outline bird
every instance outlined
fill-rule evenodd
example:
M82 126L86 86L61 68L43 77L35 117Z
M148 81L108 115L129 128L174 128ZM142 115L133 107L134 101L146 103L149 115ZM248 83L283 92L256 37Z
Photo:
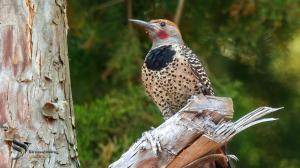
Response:
M133 23L143 27L152 41L152 46L145 59L142 69L142 81L146 91L146 94L151 97L162 113L165 119L167 119L173 115L184 106L187 104L187 100L193 95L199 94L210 95L215 95L209 79L200 60L194 52L184 44L182 37L177 25L169 20L161 19L157 19L149 22L138 20L131 20Z
M154 102L158 107L162 114L165 120L172 116L187 104L189 99L191 96L200 94L207 95L214 95L214 90L202 64L198 57L190 48L186 46L184 42L178 26L172 21L165 19L156 19L148 22L146 21L134 19L129 19L130 22L144 29L146 34L148 35L152 42L152 47L146 56L141 70L142 82L145 88L146 93ZM216 168L230 168L230 165L228 161L218 161L216 164ZM219 148L216 153L225 154L224 148Z

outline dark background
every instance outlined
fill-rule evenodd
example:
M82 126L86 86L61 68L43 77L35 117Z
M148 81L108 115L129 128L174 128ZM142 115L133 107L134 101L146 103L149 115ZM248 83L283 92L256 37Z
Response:
M236 163L237 167L257 167L300 168L300 129L300 103L300 0L186 0L179 26L184 39L185 43L197 53L204 64L215 89L216 95L232 97L234 102L235 112L235 119L260 106L286 107L272 117L280 117L279 121L259 125L241 133L230 142L229 153L236 155L241 160ZM146 97L140 79L140 69L144 58L151 45L144 32L135 27L130 29L128 23L128 12L132 14L132 18L147 20L162 18L173 20L178 4L177 0L146 0L140 1L132 0L132 5L128 5L129 1L115 0L88 0L84 1L68 0L69 36L69 51L71 67L72 88L75 106L79 156L83 167L107 167L109 163L117 159L145 131L162 123L162 118L159 111L150 99Z

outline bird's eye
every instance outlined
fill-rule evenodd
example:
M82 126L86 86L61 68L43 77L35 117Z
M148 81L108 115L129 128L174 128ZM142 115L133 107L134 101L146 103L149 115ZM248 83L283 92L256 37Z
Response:
M166 22L160 22L160 26L163 27L167 26L166 25Z

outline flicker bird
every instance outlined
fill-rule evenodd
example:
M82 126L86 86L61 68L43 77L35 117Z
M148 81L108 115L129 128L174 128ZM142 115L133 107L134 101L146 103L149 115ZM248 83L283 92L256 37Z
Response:
M151 97L162 113L165 119L167 119L173 115L186 105L189 98L193 95L201 94L208 95L215 95L209 79L205 71L203 66L195 53L189 48L185 46L180 32L177 25L169 20L161 19L153 20L148 22L132 19L130 21L144 29L152 41L152 46L145 59L142 69L142 81L146 91L147 95ZM216 163L216 167L223 168L231 167L227 161L220 161ZM219 153L226 153L220 149L219 149Z
M147 95L151 97L162 113L165 119L169 118L187 104L187 100L193 95L201 94L208 95L213 95L214 93L211 84L203 67L196 54L194 54L192 50L185 46L178 28L175 23L167 20L159 19L148 22L137 20L130 20L134 23L144 28L152 41L152 47L146 56L145 61L142 67L142 80L146 90Z

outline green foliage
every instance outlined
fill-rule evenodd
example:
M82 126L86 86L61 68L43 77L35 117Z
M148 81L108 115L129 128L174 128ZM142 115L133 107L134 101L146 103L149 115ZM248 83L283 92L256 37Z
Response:
M111 72L113 72L113 77L112 81L119 86L119 85L123 83L128 84L132 84L132 82L137 83L139 75L139 69L142 67L136 65L141 65L143 60L141 56L143 54L140 47L140 43L138 39L136 37L135 33L131 31L125 31L124 34L117 43L118 43L117 47L114 53L112 54L113 56L107 63L106 68Z
M248 0L208 1L201 0L197 1L186 1L180 27L185 43L197 53L201 58L208 71L217 95L232 97L234 102L236 119L258 106L285 106L284 110L275 116L281 119L277 122L257 126L248 130L234 138L229 147L231 153L236 154L239 158L238 167L284 167L291 168L300 167L299 159L300 137L297 133L300 126L298 120L300 116L299 110L300 92L300 63L300 3L296 0L277 0L273 1L261 0ZM110 163L115 160L140 136L142 132L160 124L162 120L158 110L149 98L145 96L140 79L140 70L144 57L151 45L144 32L137 30L128 30L126 14L126 5L122 3L107 7L102 7L107 1L92 0L86 1L70 0L68 12L70 30L69 37L69 46L72 86L76 113L79 154L83 167L106 167ZM134 18L149 20L157 18L173 19L178 1L150 0L152 1L133 1L133 14Z
M85 167L107 167L111 160L118 158L120 153L126 151L130 144L138 138L144 130L150 129L150 126L156 126L163 121L162 120L158 111L148 98L145 97L142 88L134 86L136 87L127 87L126 90L113 90L103 97L96 100L89 104L77 105L75 107L77 123L78 141L78 146L80 155L81 163Z

